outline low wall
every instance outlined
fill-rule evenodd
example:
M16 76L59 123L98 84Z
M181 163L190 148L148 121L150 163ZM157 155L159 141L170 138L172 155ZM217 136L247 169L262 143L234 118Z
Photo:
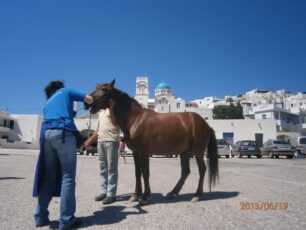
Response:
M18 149L35 149L35 150L39 149L39 143L37 142L30 142L32 143L26 142L17 142L19 141L12 142L2 139L0 139L0 148Z

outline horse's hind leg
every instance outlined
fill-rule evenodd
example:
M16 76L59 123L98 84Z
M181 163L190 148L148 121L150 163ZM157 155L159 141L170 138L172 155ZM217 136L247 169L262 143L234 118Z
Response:
M143 176L144 182L144 192L141 199L141 203L142 205L146 205L149 204L151 197L151 193L149 181L150 172L149 171L149 154L143 153L142 152L141 159L141 168Z
M199 201L201 198L203 194L203 185L205 174L206 168L205 163L203 157L205 156L201 155L196 155L196 161L198 166L199 176L199 181L197 190L192 200L190 201L194 202Z
M135 166L136 184L135 189L135 193L131 196L130 201L133 202L138 201L142 194L141 177L141 164L140 160L139 153L133 153L133 155Z
M167 194L166 198L169 199L173 198L174 196L178 195L186 179L190 173L190 156L187 154L183 155L181 155L181 159L180 157L181 163L181 176L179 180L173 189Z

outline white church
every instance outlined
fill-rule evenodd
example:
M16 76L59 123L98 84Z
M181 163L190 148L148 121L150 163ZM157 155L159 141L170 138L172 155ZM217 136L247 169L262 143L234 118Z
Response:
M154 98L149 98L149 86L148 77L136 77L136 92L135 99L144 107L155 111L160 113L177 112L196 112L200 114L204 119L212 119L212 110L204 107L200 107L194 102L187 102L181 98L175 98L172 91L171 87L165 82L161 82L156 86Z

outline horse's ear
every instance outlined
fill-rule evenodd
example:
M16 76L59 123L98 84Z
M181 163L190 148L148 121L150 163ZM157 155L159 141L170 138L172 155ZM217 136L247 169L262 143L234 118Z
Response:
M109 89L113 89L113 88L115 84L115 79L114 79L110 82L109 87Z

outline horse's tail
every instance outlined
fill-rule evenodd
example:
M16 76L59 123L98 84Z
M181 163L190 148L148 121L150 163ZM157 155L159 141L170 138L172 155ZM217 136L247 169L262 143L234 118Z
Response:
M218 151L217 142L214 130L212 129L211 128L211 133L210 140L208 144L207 151L207 155L209 163L208 162L209 168L209 189L211 193L211 187L212 183L214 186L219 175L218 170Z

